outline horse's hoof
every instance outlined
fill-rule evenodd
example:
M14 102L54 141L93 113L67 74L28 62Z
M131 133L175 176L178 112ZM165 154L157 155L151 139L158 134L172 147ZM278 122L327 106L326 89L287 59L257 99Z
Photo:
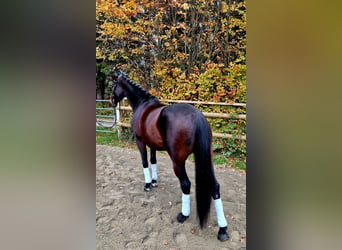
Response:
M151 182L152 186L153 187L157 187L158 186L157 181L158 180L152 180L152 184Z
M184 223L184 221L190 216L185 216L180 212L177 217L177 221L180 223Z
M146 183L144 187L144 191L147 192L151 191L152 185L151 183Z
M218 237L217 236L218 240L223 241L225 241L229 239L229 237L227 231L227 227L221 227L219 228Z

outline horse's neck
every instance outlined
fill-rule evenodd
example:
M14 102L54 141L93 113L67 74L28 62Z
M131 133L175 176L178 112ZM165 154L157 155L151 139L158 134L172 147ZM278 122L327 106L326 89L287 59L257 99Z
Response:
M134 113L138 108L140 106L144 103L146 99L139 96L138 94L139 92L131 86L125 91L125 96L126 96L129 103L133 110Z

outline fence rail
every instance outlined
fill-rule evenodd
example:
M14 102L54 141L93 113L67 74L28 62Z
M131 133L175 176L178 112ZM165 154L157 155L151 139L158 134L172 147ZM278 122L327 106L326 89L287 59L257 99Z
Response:
M210 105L225 106L246 107L246 103L220 103L210 102L194 101L172 100L161 100L161 102L176 103L186 103L193 104ZM202 112L205 117L210 118L236 119L246 119L246 114L241 114L236 115L234 114L216 113L206 112ZM120 106L116 108L117 122L116 126L130 128L131 126L130 124L126 123L120 121L120 111L127 111L132 112L132 108L129 106L124 106L120 105ZM246 135L235 135L223 133L212 132L213 137L222 138L234 138L240 140L246 140ZM107 118L101 122L111 124L110 116L98 115L96 113L96 118ZM113 108L96 108L96 110L113 110ZM106 130L95 130L98 132L113 132ZM96 100L96 102L110 102L107 100Z
M210 105L227 106L234 106L238 107L238 106L242 107L246 107L246 104L244 103L233 103L215 102L210 102L198 101L194 101L176 100L161 100L161 102L178 103L198 104L205 105Z
M202 112L205 117L217 118L234 119L246 119L246 115L236 115L226 114L218 113L206 112ZM133 111L131 110L133 109L129 106L120 106L119 110Z

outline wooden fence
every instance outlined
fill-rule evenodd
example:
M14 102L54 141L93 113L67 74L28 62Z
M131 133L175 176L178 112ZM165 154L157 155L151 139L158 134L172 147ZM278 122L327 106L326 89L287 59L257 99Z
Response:
M227 103L205 102L197 101L193 101L173 100L161 100L162 103L184 103L195 104L208 105L225 106L246 107L246 103L231 103L233 104ZM213 118L234 119L242 119L246 120L246 115L244 114L240 114L236 115L232 114L220 113L202 112L205 117L209 118ZM212 133L213 137L222 138L234 138L240 140L246 140L246 135L235 135L223 133L218 133L214 132ZM124 106L120 105L118 109L120 110L118 111L127 111L131 112L132 108L129 106ZM128 123L124 123L119 120L118 121L117 126L126 127L130 127L132 126Z

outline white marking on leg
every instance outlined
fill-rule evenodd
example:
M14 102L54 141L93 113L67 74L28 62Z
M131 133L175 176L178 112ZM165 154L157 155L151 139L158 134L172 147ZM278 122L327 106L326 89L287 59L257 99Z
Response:
M144 175L145 181L145 183L151 183L152 179L151 181L151 177L150 173L149 168L143 168Z
M157 180L158 176L157 175L157 168L156 164L151 164L152 174L152 178L153 180Z
M186 194L182 193L182 214L185 216L189 216L190 214L190 194Z
M221 198L214 200L214 205L216 213L218 224L219 227L225 227L227 226L227 222L225 217L224 215L222 202Z

